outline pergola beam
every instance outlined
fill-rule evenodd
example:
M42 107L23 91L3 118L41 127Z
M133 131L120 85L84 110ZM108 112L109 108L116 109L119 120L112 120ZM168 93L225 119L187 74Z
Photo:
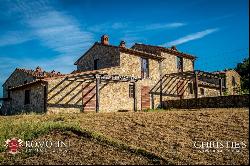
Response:
M100 112L99 111L100 96L100 91L99 87L100 83L100 78L98 74L96 77L96 113Z
M222 83L222 79L220 77L219 82L220 94L221 97L222 95L222 86L223 88Z
M195 73L194 83L195 91L195 98L198 98L198 75L199 74Z
M97 76L101 78L100 79L101 81L118 82L138 82L136 81L141 80L141 78L137 78L132 76L125 76L115 75L99 74L93 75L95 74L85 74L83 75L79 75L75 76L67 77L67 80L72 81L84 82L84 80L95 80L97 75L99 75Z

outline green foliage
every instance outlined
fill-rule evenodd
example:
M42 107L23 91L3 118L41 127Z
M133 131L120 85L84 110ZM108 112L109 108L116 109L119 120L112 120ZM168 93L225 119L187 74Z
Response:
M147 109L141 110L144 112L159 112L166 111L166 110L158 108L156 109Z
M228 96L229 94L228 90L224 91L223 94L224 96Z
M240 74L241 78L241 88L243 93L249 93L249 56L247 59L246 57L243 61L243 62L237 64L237 67L234 69Z
M5 151L6 147L4 146L4 142L8 139L15 137L26 141L27 140L31 140L38 137L38 136L46 134L50 132L55 129L68 130L66 129L72 128L75 130L80 129L79 124L74 122L66 123L62 121L58 121L58 119L63 119L63 117L59 117L55 116L55 118L52 118L45 121L42 120L43 116L36 115L32 114L34 115L21 115L9 117L4 117L0 118L0 152Z
M156 164L165 163L169 162L164 158L144 149L133 146L127 144L112 138L104 135L101 133L95 131L91 131L87 129L80 127L79 123L71 121L66 120L67 116L70 120L69 115L46 115L48 116L40 115L36 115L34 114L30 115L26 115L21 115L5 117L0 117L0 152L7 150L3 143L8 139L13 138L13 137L22 139L24 141L32 140L46 134L48 134L54 130L65 132L63 133L72 132L79 136L97 140L98 142L102 143L124 150L129 151L136 154L141 155L153 160ZM21 157L24 158L37 155L39 152L32 151L32 153L28 152L24 152ZM0 156L0 165L4 158ZM13 161L14 160L12 156Z

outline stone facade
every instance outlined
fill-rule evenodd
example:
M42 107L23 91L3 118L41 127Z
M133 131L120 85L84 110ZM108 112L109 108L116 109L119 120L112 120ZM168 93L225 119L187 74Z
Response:
M226 71L225 72L225 80L226 94L229 95L234 95L239 94L240 86L241 86L240 81L240 76L236 71L232 70L228 70Z
M175 47L167 48L140 44L136 44L131 48L126 48L124 41L118 46L109 45L107 36L101 40L103 43L96 43L81 57L75 63L77 70L65 75L48 73L42 77L39 73L35 75L29 74L23 70L15 70L3 86L4 88L4 98L8 97L7 87L14 87L11 91L10 99L4 106L10 110L8 113L32 112L38 112L57 113L64 112L69 113L92 112L96 111L97 98L96 79L94 77L90 79L81 81L81 74L95 75L96 73L101 74L113 75L130 76L138 78L136 82L132 81L119 82L111 81L101 81L99 85L99 111L111 111L138 110L156 108L160 106L160 89L157 87L162 79L162 100L174 100L195 98L194 91L193 79L171 78L165 74L178 73L177 62L178 57L182 58L183 64L183 72L194 72L194 67L195 57L178 51ZM220 92L218 88L199 85L198 97L219 96ZM142 77L142 58L147 59L148 73L148 77ZM24 104L25 95L25 90L30 90L30 104ZM133 84L135 94L131 95L131 88ZM234 76L237 82L239 77ZM68 79L73 76L75 79ZM233 74L227 73L231 76Z
M85 85L85 83L73 81L69 81L68 81L65 77L61 78L48 79L47 94L47 111L48 113L67 112L81 112L82 110L82 94L83 88Z
M10 102L11 107L10 111L12 111L8 114L28 113L27 112L45 113L44 102L44 86L40 85L34 85L36 86L32 86L19 90L12 91L11 98L12 99ZM25 104L25 91L28 90L30 91L30 102L29 104Z
M94 61L97 60L98 60L97 70L98 69L108 68L110 67L119 66L120 60L119 52L118 48L115 48L107 45L105 46L99 43L95 43L83 56L85 58L81 58L74 64L77 64L77 70L84 71L94 70Z
M30 82L34 81L36 79L32 76L31 76L28 74L22 71L23 70L16 69L11 75L5 82L3 85L3 97L6 98L8 97L8 88L14 87L20 85L24 84L25 81Z
M5 100L4 99L3 105L1 108L1 114L6 115L11 114L15 114L31 112L42 113L46 112L46 102L47 104L46 95L46 88L47 83L41 80L46 76L53 76L57 75L57 76L61 75L61 74L54 71L50 72L46 72L44 71L39 67L38 66L35 70L31 70L21 69L17 68L10 76L3 85L3 96ZM27 99L25 99L25 94L26 96ZM24 100L28 100L27 102Z

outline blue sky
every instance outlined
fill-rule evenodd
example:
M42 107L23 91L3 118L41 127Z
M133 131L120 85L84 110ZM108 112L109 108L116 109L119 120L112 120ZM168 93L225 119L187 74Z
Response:
M0 0L0 84L2 84L16 67L25 68L34 68L38 66L50 71L54 69L63 73L68 73L76 68L73 64L95 41L99 41L102 34L108 34L110 37L110 43L117 46L121 40L126 40L127 46L131 46L135 42L155 45L166 46L176 45L180 51L189 53L198 57L195 67L197 69L208 71L222 70L226 68L231 68L248 56L249 48L249 14L249 4L248 0L146 0L131 0L117 1L107 0L103 1L99 0L35 0Z

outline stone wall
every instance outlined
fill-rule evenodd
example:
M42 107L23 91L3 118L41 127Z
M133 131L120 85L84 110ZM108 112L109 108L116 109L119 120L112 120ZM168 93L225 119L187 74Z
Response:
M161 52L161 56L163 56L165 58L162 63L162 71L163 75L165 74L176 73L178 72L177 67L177 57L174 55L168 54L170 53Z
M95 59L99 59L98 62L98 69L101 69L110 67L119 66L120 62L119 52L118 48L115 48L111 46L104 46L100 44L95 44L86 54L85 56L80 59L77 65L77 70L86 71L90 70L94 70L94 61Z
M228 70L227 72L226 70L226 87L227 91L226 89L228 95L234 95L239 94L240 84L241 86L240 80L240 76L236 71L232 70ZM234 76L236 85L234 86L232 83L232 79Z
M83 95L82 94L83 90L89 86L95 86L95 84L93 83L86 83L82 82L70 81L65 78L56 78L58 79L54 79L48 80L47 97L47 111L48 113L69 112L74 112L78 113L82 111L83 110L82 103L82 99Z
M34 85L27 88L12 91L11 97L10 104L11 109L8 110L7 114L15 114L33 112L40 113L44 113L44 86L40 85ZM25 99L25 90L30 90L30 104L26 104L24 103Z
M111 75L114 74L130 76L141 78L141 57L125 53L121 53L120 56L120 65L119 67L107 68L104 72ZM152 87L156 84L160 77L159 68L159 63L158 61L153 59L149 59L149 78L146 78L141 80L136 83L136 89L137 109L140 110L141 108L141 87L143 86L147 86ZM132 98L128 98L129 92L128 93L129 87L129 83L117 83L117 85L113 85L112 87L114 88L116 86L117 91L116 91L112 97L112 94L110 100L117 101L117 102L112 103L115 105L111 106L108 104L106 104L110 107L117 108L121 108L122 110L121 104L117 98L116 100L116 94L119 93L124 93L122 94L118 94L125 97L121 97L122 101L126 99L128 105L123 107L130 110L134 109L133 108L133 100ZM103 106L104 108L108 108L109 107ZM117 109L113 109L114 112ZM103 89L107 89L106 87ZM119 88L121 89L119 92ZM105 97L105 92L104 95Z
M199 97L209 97L220 96L220 90L217 88L211 88L200 86L199 85L198 96ZM204 95L201 94L201 89L204 89Z
M177 56L169 53L163 52L161 52L161 56L163 56L165 58L162 63L163 74L177 73L178 72L177 67ZM194 71L193 66L193 61L191 59L183 58L183 70L184 72L189 71Z
M105 111L113 111L121 109L129 110L133 110L133 99L129 97L129 83L117 83L115 84L110 84L106 85L100 92L100 110ZM141 57L120 52L119 57L103 63L109 65L107 62L111 62L115 59L117 63L119 59L119 66L111 65L110 64L110 68L106 68L102 71L110 75L115 74L121 75L134 76L140 78L141 76ZM143 92L142 86L149 86L151 90L152 87L159 81L160 77L159 66L159 62L153 59L149 59L149 78L142 79L136 83L136 89L137 109L140 110L142 106L141 103L141 95ZM84 68L78 67L82 65L89 66L84 69L85 70L93 69L93 61L93 56L100 55L100 56L104 55L103 59L108 59L112 55L116 55L116 51L114 52L108 50L112 47L98 45L94 47L78 62L81 64L77 67L82 70ZM166 58L164 60L162 63L162 75L167 74L177 72L177 57L171 54L161 52L162 56ZM192 60L183 58L184 71L188 71L193 70ZM154 95L150 97L150 108L152 108L154 103L154 107L159 107L159 95ZM179 99L179 97L167 96L163 96L163 99ZM124 102L123 101L127 104L120 104ZM107 57L105 53L109 51L107 54ZM103 57L97 57L100 59Z
M249 95L231 95L229 96L225 96L209 97L205 97L196 99L192 99L174 100L164 101L163 103L163 107L164 109L175 108L185 109L200 108L232 108L249 107Z
M8 90L7 92L8 87L13 87L24 84L24 81L31 82L35 80L36 79L32 76L31 76L24 72L23 71L15 70L6 81L3 85L3 97L6 98L8 97Z
M189 71L194 71L193 60L185 58L183 58L183 70L184 72Z
M102 83L102 86L104 86L104 88L100 90L100 111L103 112L109 112L114 111L125 110L132 111L133 109L134 104L132 103L134 102L133 98L130 98L129 95L129 82L119 82L117 83L111 83L105 84L107 83Z

